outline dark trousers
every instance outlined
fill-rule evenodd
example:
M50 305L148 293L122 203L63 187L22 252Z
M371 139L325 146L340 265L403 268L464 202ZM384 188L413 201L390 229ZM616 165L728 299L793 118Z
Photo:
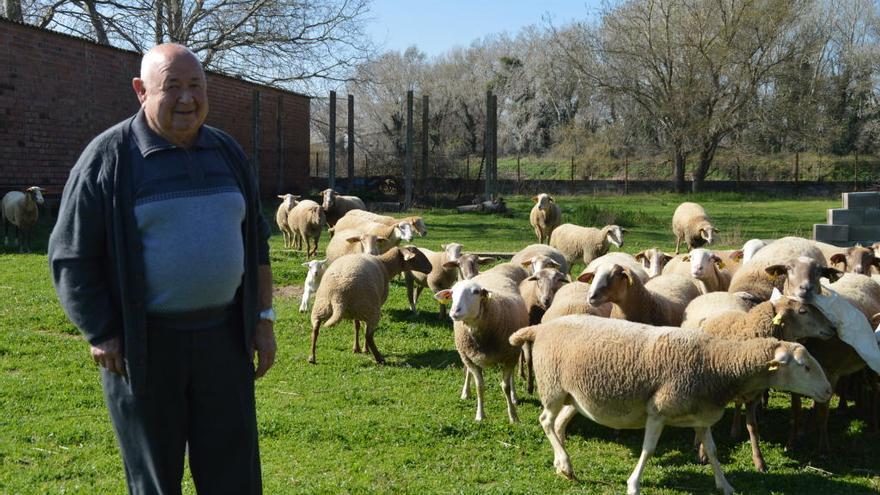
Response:
M254 390L254 367L243 345L241 329L224 326L198 330L154 328L149 329L147 387L145 395L134 395L124 379L101 368L104 394L122 454L129 493L135 495L180 494L185 452L188 448L190 471L199 494L261 494L261 477L256 425Z

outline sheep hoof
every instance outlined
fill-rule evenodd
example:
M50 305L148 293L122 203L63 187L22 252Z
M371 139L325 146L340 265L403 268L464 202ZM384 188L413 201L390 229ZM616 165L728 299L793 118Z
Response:
M354 347L353 349L353 353L361 353L362 351L360 347Z
M316 364L316 360L314 356L310 356L308 359L308 362L311 364Z
M556 464L556 473L570 481L577 481L570 463L562 461L557 461L553 463Z
M766 473L767 471L766 465L763 459L753 459L753 463L757 472Z

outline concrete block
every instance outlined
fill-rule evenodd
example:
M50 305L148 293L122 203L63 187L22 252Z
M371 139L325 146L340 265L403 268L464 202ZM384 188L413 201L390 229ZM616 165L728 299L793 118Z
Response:
M880 225L880 208L866 208L864 212L863 224L868 225Z
M864 209L859 208L855 209L827 209L827 223L833 225L862 225L864 222Z
M843 208L880 208L880 193L876 192L851 192L849 193L843 193Z
M849 239L853 241L860 241L864 244L880 241L880 225L863 225L861 226L851 226L849 229Z
M834 244L838 244L846 242L849 240L850 227L846 225L815 224L813 231L813 240Z

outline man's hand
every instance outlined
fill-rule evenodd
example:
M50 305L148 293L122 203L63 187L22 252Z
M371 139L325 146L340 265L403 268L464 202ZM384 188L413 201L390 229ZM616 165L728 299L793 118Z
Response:
M254 348L251 353L251 360L255 351L258 359L255 374L255 378L259 378L265 375L274 363L277 346L274 334L273 325L273 321L260 319L257 324L254 337Z
M110 372L126 377L126 373L123 361L121 340L118 336L111 339L91 347L90 352L96 364L105 368Z

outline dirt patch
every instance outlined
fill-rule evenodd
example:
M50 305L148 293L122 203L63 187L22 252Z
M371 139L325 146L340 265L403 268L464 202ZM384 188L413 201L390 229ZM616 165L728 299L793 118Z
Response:
M290 299L301 299L303 292L303 287L296 285L290 285L286 286L275 287L273 290L273 298Z

